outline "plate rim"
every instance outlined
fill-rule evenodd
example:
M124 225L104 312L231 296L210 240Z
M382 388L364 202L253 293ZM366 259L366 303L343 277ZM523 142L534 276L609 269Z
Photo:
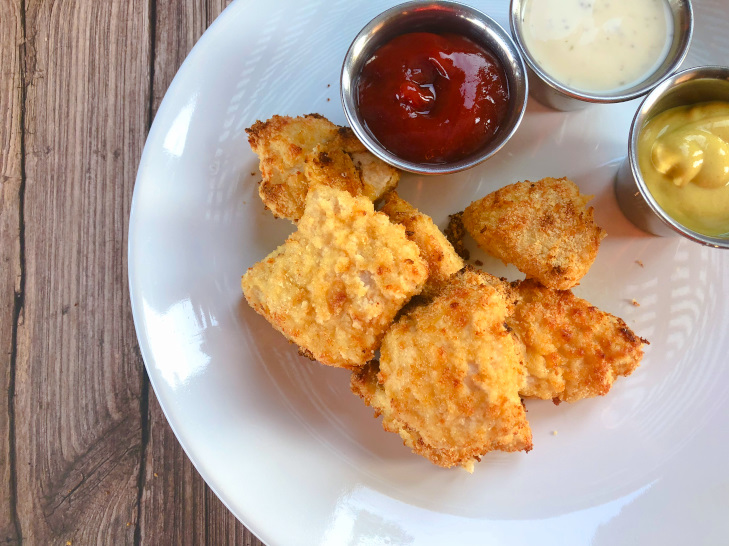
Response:
M174 420L170 418L171 404L157 384L160 379L152 370L150 362L154 361L147 337L141 333L141 325L145 324L141 307L141 295L135 287L134 277L137 273L134 243L136 236L134 231L139 222L135 220L138 215L139 187L151 154L150 142L156 140L160 131L160 113L165 110L169 95L177 89L183 71L200 53L228 21L236 16L251 0L233 0L203 33L194 45L177 70L161 101L146 137L136 174L132 198L130 206L129 225L127 232L127 275L129 294L135 333L147 377L167 423L184 453L205 483L235 518L259 540L266 544L272 544L272 537L263 532L263 525L250 515L241 513L233 508L232 500L222 490L196 455ZM145 461L139 463L144 466Z

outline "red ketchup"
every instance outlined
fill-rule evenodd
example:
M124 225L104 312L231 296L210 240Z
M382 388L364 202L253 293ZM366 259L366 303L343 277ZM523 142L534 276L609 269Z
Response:
M405 34L395 38L377 50L365 65L359 80L359 107L365 123L383 146L401 158L413 162L438 164L456 161L464 158L492 139L507 114L508 88L506 77L501 64L495 56L468 38L455 34L438 34L421 32Z

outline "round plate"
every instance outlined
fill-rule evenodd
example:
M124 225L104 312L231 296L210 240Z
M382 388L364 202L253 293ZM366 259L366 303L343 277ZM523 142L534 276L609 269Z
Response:
M489 453L471 475L460 469L444 470L409 452L349 390L349 373L310 362L248 306L240 293L240 275L284 241L294 227L265 211L257 194L258 164L243 129L274 114L300 115L316 111L343 125L337 78L348 44L364 24L394 2L310 1L281 0L274 2L234 2L206 33L181 67L158 112L144 150L134 194L129 239L129 273L134 317L141 348L155 392L180 442L208 484L245 525L269 544L423 544L464 543L519 544L719 543L729 534L729 469L725 463L729 442L729 252L706 248L679 238L656 238L638 231L622 216L614 198L613 177L626 152L629 125L638 103L598 106L571 113L551 112L533 101L517 134L493 159L470 171L434 179L404 174L398 191L443 228L448 216L495 189L519 180L567 176L592 195L597 222L609 233L592 268L575 292L604 310L622 317L637 334L652 341L640 368L631 377L618 380L608 396L557 407L548 402L527 401L535 448L528 454ZM696 2L696 34L686 65L723 62L729 54L729 15L721 0ZM506 0L471 2L508 29ZM519 272L475 251L485 270L516 280Z

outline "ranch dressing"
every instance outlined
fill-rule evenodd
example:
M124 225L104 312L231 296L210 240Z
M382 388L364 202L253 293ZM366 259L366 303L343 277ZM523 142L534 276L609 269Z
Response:
M554 79L566 86L579 91L599 93L627 89L639 83L656 70L666 57L672 41L673 23L671 12L666 0L526 0L522 15L522 32L526 47L539 66Z

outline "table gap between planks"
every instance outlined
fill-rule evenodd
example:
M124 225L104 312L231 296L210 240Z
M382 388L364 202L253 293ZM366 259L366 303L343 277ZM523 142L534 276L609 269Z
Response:
M177 442L149 386L134 331L127 281L127 231L136 170L152 119L173 76L195 42L227 4L227 0L125 0L83 1L0 0L0 337L0 544L262 544L219 502L194 469Z

